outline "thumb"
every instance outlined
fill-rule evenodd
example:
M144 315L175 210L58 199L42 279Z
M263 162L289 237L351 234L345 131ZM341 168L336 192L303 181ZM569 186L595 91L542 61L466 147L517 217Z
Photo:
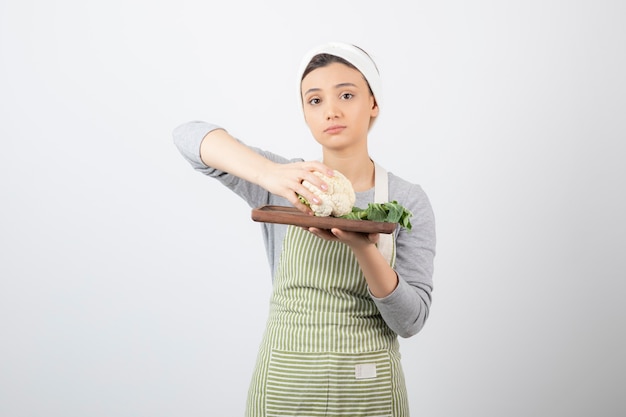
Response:
M379 239L379 234L377 233L371 233L367 235L369 236L368 237L369 241L375 244L378 243Z

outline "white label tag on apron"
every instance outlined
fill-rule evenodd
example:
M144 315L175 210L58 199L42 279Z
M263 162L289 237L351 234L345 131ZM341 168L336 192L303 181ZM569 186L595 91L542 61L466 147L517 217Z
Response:
M355 379L361 379L376 378L376 363L365 363L363 364L357 364L355 367Z

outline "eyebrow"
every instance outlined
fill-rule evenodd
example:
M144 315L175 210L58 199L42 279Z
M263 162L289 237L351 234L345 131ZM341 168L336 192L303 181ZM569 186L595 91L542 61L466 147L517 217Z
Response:
M340 83L334 86L335 89L347 87L357 87L356 85L352 83L347 82L345 83ZM306 95L312 92L320 91L322 89L320 88L311 88L304 93L304 95Z

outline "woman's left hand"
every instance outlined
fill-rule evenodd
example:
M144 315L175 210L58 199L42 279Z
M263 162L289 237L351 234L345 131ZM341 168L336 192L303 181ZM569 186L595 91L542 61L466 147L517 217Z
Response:
M377 233L365 233L351 232L335 228L329 230L325 230L311 227L306 229L318 237L323 239L342 242L349 246L354 254L372 295L379 298L385 297L392 293L398 285L399 279L395 271L390 267L389 263L375 246L381 236Z

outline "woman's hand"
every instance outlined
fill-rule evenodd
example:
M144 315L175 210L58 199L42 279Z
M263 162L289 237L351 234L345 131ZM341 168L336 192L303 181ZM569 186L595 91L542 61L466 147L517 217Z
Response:
M301 211L313 215L312 210L298 199L298 195L302 195L306 200L319 205L320 201L317 196L301 184L305 180L324 191L329 187L321 178L312 172L318 171L327 176L334 176L334 171L319 161L306 161L284 164L274 163L262 172L259 173L258 180L258 184L273 194L284 197L295 207Z
M366 233L350 232L336 228L325 230L311 227L306 230L323 239L343 242L351 248L363 273L369 289L372 295L381 298L388 296L397 287L399 280L397 275L375 245L379 240L380 235L377 233Z
M313 172L317 171L328 176L334 176L334 171L319 161L308 161L283 164L274 162L264 157L237 140L222 128L210 131L202 140L200 150L200 158L206 166L215 168L256 184L276 195L284 197L297 208L303 212L313 214L309 207L299 201L297 194L301 195L309 201L315 202L317 197L302 185L302 181L306 180L323 191L327 190L327 184Z

